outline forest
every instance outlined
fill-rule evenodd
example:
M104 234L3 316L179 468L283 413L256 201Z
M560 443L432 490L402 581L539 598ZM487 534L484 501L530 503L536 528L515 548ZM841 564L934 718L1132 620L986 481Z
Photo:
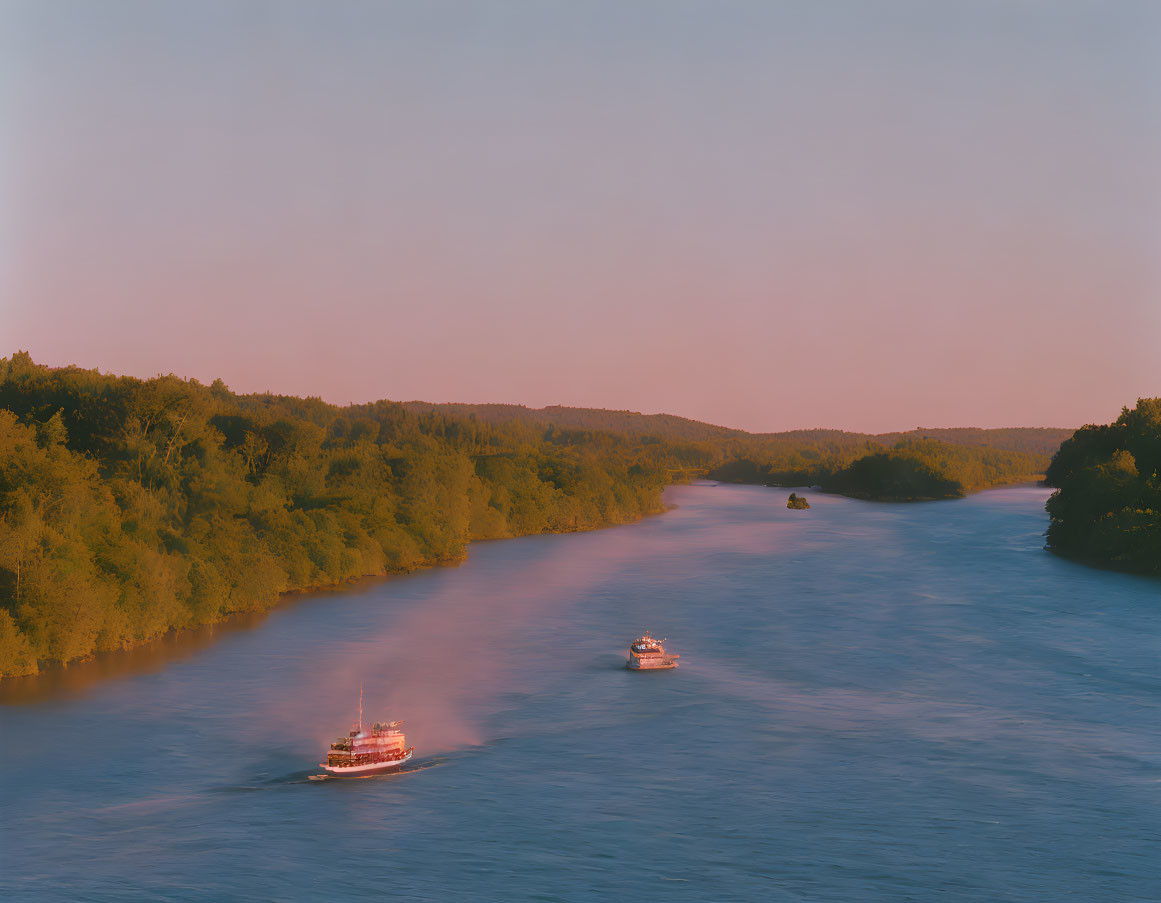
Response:
M1020 452L951 444L932 439L907 439L900 441L889 450L864 456L824 479L821 485L827 490L858 498L895 501L907 501L961 497L971 492L1002 485L1040 479L1048 457Z
M0 676L36 673L44 663L77 661L101 651L131 648L174 630L214 623L234 613L268 608L284 593L336 585L355 579L462 561L470 541L601 528L662 511L664 486L700 473L724 481L822 486L857 497L900 499L951 497L1041 473L1061 437L1058 430L923 430L875 436L827 429L756 435L673 416L573 408L530 409L514 405L439 405L383 401L337 408L317 398L234 394L219 379L209 386L170 375L144 380L75 367L49 368L21 352L0 360Z
M1134 409L1125 408L1113 424L1085 426L1064 442L1047 469L1046 481L1057 489L1047 502L1050 524L1047 534L1049 548L1065 556L1098 565L1161 577L1161 398L1139 399Z
M631 521L662 510L661 490L671 478L669 468L703 463L704 450L527 422L496 424L438 413L416 413L390 401L340 408L309 398L233 394L219 380L209 386L171 376L142 380L73 367L50 369L21 352L0 360L0 675L34 674L43 662L73 662L104 650L127 649L173 630L214 622L232 613L269 607L283 593L462 560L470 540L588 529Z
M648 415L630 411L552 406L537 409L513 404L481 404L433 403L412 401L404 403L404 407L418 413L439 412L461 417L471 416L490 423L510 423L515 421L550 424L565 428L603 431L637 435L647 435L658 439L697 442L749 435L742 431L667 414Z
M887 448L870 438L854 438L858 434L841 434L842 438L833 437L812 442L757 440L736 450L724 461L709 471L709 476L722 481L787 486L819 485L825 490L863 499L905 501L959 497L986 488L1040 479L1050 460L1048 454L1033 453L981 445L969 445L906 435Z
M413 401L403 403L404 408L423 413L440 412L457 416L470 416L492 423L520 421L549 424L576 429L600 430L689 442L709 442L731 458L751 452L760 454L763 449L796 448L843 449L868 447L879 451L907 439L933 439L948 444L1001 449L1050 456L1074 430L1059 428L918 428L909 431L867 434L831 429L798 430L775 433L750 433L667 414L644 414L630 411L552 406L537 409L513 404L440 404Z
M417 412L444 412L499 423L528 422L587 429L604 430L666 442L682 442L686 448L700 450L710 478L728 482L788 486L820 485L829 490L865 499L904 500L956 497L986 488L1040 478L1054 453L1073 430L1056 428L920 428L903 432L868 434L829 429L798 430L776 433L750 433L669 415L555 406L537 409L507 404L438 404L408 401L404 406Z

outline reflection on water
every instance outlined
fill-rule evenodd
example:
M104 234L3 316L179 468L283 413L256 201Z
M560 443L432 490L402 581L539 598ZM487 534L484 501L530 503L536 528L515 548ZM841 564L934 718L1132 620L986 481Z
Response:
M265 621L267 612L249 612L236 615L220 623L172 633L130 650L100 653L90 660L70 665L44 667L38 675L6 679L0 683L0 705L18 705L64 699L81 695L106 681L146 674L160 670L172 663L188 658L231 632L252 629Z
M5 805L0 892L22 899L407 899L604 900L1116 900L1149 899L1158 885L1154 840L1161 829L1161 683L1156 670L1161 588L1155 581L1081 568L1043 552L1045 490L1024 487L923 505L880 505L812 494L810 511L787 511L784 490L697 486L670 491L678 509L629 528L481 544L462 567L376 582L277 608L255 630L240 622L51 675L0 709L0 771ZM418 755L405 774L363 781L308 781L327 743L355 718L361 680L369 719L403 718ZM683 665L675 672L633 673L623 667L627 642L646 628L669 638Z
M258 627L270 616L270 611L238 612L217 623L169 633L153 641L128 650L98 653L91 659L66 666L50 665L42 667L39 674L0 681L0 705L16 705L45 702L79 696L107 681L147 674L189 657L237 631L247 631ZM279 603L280 609L322 596L355 591L370 584L372 580L362 580L342 588L284 595Z

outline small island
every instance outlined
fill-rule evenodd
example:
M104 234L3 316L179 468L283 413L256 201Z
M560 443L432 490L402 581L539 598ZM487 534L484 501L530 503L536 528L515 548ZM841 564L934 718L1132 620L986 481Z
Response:
M791 493L788 500L787 505L787 509L809 509L810 505L804 497L798 497L795 493Z

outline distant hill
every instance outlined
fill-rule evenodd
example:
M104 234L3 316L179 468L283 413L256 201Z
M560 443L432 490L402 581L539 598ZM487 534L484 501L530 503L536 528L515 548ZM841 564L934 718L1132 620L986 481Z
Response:
M1030 427L988 429L970 428L940 428L932 429L918 428L907 432L878 434L874 438L886 444L892 445L899 441L916 438L937 440L948 444L1009 450L1032 454L1054 454L1063 442L1072 436L1073 431L1069 429Z
M481 421L498 424L520 421L553 425L567 429L604 431L682 441L702 441L750 435L741 431L668 414L656 414L648 415L630 411L552 406L538 409L512 404L468 404L452 403L440 404L417 401L403 403L404 408L417 413L439 413L450 416L474 417Z
M1051 455L1074 433L1072 429L1029 427L985 429L971 427L955 428L918 428L911 431L869 434L832 429L799 430L771 433L754 433L667 414L644 414L632 411L552 406L537 409L514 404L440 404L418 401L403 403L404 408L417 413L437 412L452 416L474 417L482 421L498 424L520 421L554 425L566 429L607 431L670 440L694 442L734 439L761 440L777 443L816 445L821 443L842 447L853 447L871 442L888 448L903 440L928 438L955 445L1004 449L1032 454Z

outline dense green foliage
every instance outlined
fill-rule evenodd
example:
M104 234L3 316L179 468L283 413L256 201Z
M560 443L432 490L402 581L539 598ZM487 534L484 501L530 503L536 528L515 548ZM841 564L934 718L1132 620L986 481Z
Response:
M1058 489L1046 504L1051 523L1047 534L1049 546L1061 554L1121 569L1161 576L1161 398L1141 399L1133 410L1126 409L1112 425L1083 427L1061 446L1046 474L1047 481Z
M901 440L890 450L864 456L825 479L822 485L827 490L861 498L901 501L960 497L968 493L996 486L1036 479L1047 463L1046 456L994 449L950 444L929 439Z
M722 449L724 460L709 473L712 478L728 482L753 483L797 486L818 484L860 457L882 451L884 447L868 436L836 431L805 431L794 434L782 434L770 437L751 436L729 440Z
M709 475L725 481L777 485L819 485L828 490L864 499L908 500L956 497L990 487L1035 479L1047 468L1049 456L987 447L955 444L928 439L905 438L888 449L869 440L828 441L798 446L783 441L759 443L714 468Z
M830 429L797 430L779 433L753 434L673 416L555 406L535 410L517 405L434 404L410 401L405 408L425 412L439 411L499 423L525 422L604 430L684 444L688 457L709 461L708 477L728 482L794 486L819 484L865 498L945 498L997 485L1031 479L1044 472L1050 456L1071 433L1068 429L1040 428L980 429L976 428L918 429L906 432L863 434ZM852 472L844 472L855 462L868 456L881 456Z
M662 509L660 490L671 477L667 468L702 462L697 449L533 423L493 424L439 413L417 414L388 401L339 409L315 399L234 395L220 381L209 387L170 376L143 381L74 368L48 369L21 353L0 361L0 674L34 673L38 661L72 662L96 651L131 647L177 628L213 622L233 612L269 607L281 593L462 559L469 540L584 529L625 522Z
M901 441L916 439L929 439L948 444L982 448L988 448L1021 452L1025 454L1051 456L1065 439L1072 435L1072 430L1056 428L1007 428L991 429L969 428L953 428L931 429L920 428L909 432L879 434L875 438L884 444L891 445Z
M955 495L1036 473L1047 461L1003 448L1038 449L1059 430L945 430L871 436L829 429L755 435L667 415L565 408L533 410L513 405L436 405L384 402L339 408L315 398L234 395L218 380L211 387L169 376L144 381L75 368L43 368L22 352L0 361L0 674L34 673L41 661L75 661L96 651L131 647L175 629L211 623L232 613L268 607L283 593L462 559L469 540L588 529L632 520L660 509L663 485L699 473L737 482L822 484L856 496L906 498ZM931 432L946 441L916 439Z
M910 500L960 497L965 493L957 481L945 476L937 469L905 453L890 451L864 456L826 480L825 486L829 490L860 498L887 500Z

